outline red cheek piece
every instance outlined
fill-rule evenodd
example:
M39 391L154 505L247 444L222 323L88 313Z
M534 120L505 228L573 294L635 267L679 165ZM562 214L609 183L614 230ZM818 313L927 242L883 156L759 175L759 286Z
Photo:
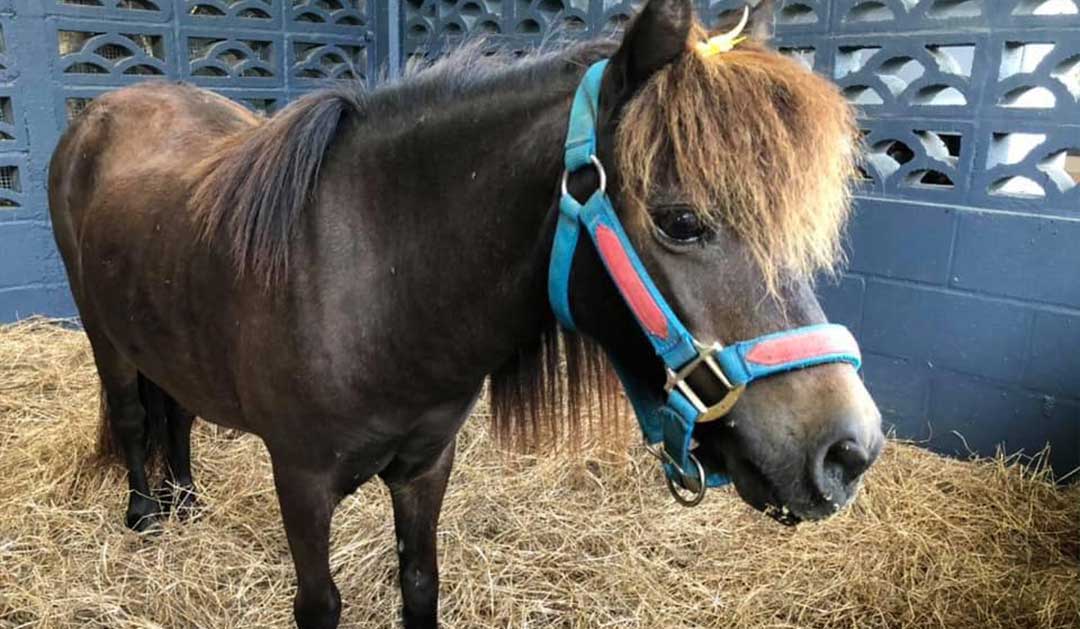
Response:
M649 334L665 340L668 335L668 326L666 318L641 279L629 258L617 234L607 226L601 224L596 227L596 242L598 250L606 265L613 279L639 321Z
M758 365L771 366L801 362L824 356L843 354L859 356L859 349L854 337L844 328L829 328L804 334L795 334L762 341L754 345L746 354L746 360Z

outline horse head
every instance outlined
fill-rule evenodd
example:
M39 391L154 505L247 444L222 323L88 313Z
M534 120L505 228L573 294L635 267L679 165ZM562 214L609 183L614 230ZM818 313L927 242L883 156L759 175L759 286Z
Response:
M842 259L841 239L848 214L858 135L850 109L833 85L763 45L772 11L767 1L717 38L696 24L690 0L651 0L631 26L614 56L587 74L578 95L567 144L567 175L560 209L569 229L588 232L595 246L576 246L560 253L558 232L552 270L552 303L563 322L598 341L615 364L650 440L663 443L669 479L701 495L705 479L730 478L741 496L756 508L774 511L782 522L825 518L851 502L883 444L879 412L858 375L858 350L849 332L828 324L813 290L814 277L834 270ZM679 415L690 423L673 437L667 422L678 424ZM593 120L583 133L575 132L575 117ZM587 219L592 203L608 204Z

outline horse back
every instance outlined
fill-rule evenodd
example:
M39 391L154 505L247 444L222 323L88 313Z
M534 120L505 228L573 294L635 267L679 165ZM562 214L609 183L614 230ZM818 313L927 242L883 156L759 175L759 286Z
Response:
M81 217L88 211L102 207L109 216L129 212L150 213L164 205L160 196L185 196L192 183L185 176L196 164L234 136L259 125L261 118L219 95L184 84L149 82L111 92L96 99L67 129L54 152L50 167L50 208L54 224L70 227L76 236L80 236ZM95 221L108 219L95 212Z
M69 179L79 174L92 175L97 188L107 187L118 181L138 177L175 176L207 156L231 136L260 125L261 118L219 95L189 85L158 82L149 82L111 92L96 99L66 130L53 156L50 171L50 184L79 183ZM76 212L83 203L67 209ZM50 193L62 189L50 187Z

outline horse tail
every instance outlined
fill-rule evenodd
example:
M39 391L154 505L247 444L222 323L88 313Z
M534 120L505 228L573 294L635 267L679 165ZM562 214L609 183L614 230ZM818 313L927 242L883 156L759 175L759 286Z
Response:
M97 448L97 455L104 462L119 462L121 457L119 447L113 434L110 418L108 401L104 386L99 382L99 414Z
M160 463L166 436L165 392L140 372L137 376L137 384L140 401L145 413L146 437L146 460L152 469ZM116 440L112 424L112 416L104 387L100 387L98 443L97 453L100 460L107 463L123 463L123 455L120 447Z

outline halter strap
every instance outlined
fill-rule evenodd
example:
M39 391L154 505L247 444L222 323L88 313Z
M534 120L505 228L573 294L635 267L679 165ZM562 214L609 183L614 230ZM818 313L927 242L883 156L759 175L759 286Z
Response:
M671 493L683 504L697 504L702 498L706 487L727 484L730 480L719 474L707 474L691 450L694 424L714 420L729 412L746 386L759 379L793 370L842 361L859 368L862 360L855 339L844 326L833 324L812 325L766 335L727 346L701 344L681 322L648 274L620 221L606 192L604 167L596 155L596 123L600 87L607 60L601 60L587 70L576 93L570 115L565 146L565 170L558 219L549 268L549 301L558 320L568 330L576 329L568 300L570 272L581 229L585 230L622 297L668 372L664 398L658 395L620 364L614 365L633 407L648 448L661 459ZM587 167L597 168L601 184L583 205L565 190L566 175ZM705 369L728 390L723 399L709 406L686 380L699 369ZM681 496L677 488L693 491L692 499Z
M575 94L568 125L568 130L564 148L565 184L565 173L575 172L592 163L596 152L596 122L598 111L600 87L604 71L608 63L607 58L594 64L587 70ZM568 286L573 257L579 237L579 217L581 205L564 190L560 200L560 212L549 270L549 300L557 319L571 332L576 329L570 308ZM595 194L605 195L603 190L598 190ZM602 168L598 159L595 164L598 168Z

